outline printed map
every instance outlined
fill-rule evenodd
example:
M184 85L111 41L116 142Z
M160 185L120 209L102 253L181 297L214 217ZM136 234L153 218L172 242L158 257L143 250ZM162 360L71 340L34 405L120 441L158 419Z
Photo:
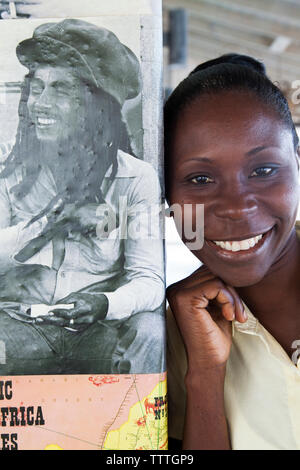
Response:
M141 375L103 375L35 376L5 377L5 382L9 384L10 398L0 402L1 406L5 411L1 431L11 436L14 444L20 450L167 450L167 419L166 374Z

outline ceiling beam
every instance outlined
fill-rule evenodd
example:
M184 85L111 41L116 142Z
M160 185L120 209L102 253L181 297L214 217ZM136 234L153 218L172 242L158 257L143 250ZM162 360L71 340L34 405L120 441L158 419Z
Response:
M227 30L233 35L246 35L255 37L258 36L263 36L267 38L271 41L275 40L280 35L276 28L273 30L272 26L267 28L258 26L253 23L249 24L242 21L237 22L232 20L230 15L225 16L223 15L213 15L204 10L201 14L197 13L189 14L188 19L190 25L195 27L199 24L204 25L212 31L219 28L222 29ZM291 34L289 29L288 36L293 40L293 44L300 46L300 31L297 29L297 36Z
M261 7L257 10L251 8L251 15L248 8L241 10L241 7L228 1L212 0L185 0L184 3L180 0L163 0L163 5L165 10L182 7L186 8L189 14L190 20L195 19L204 19L214 24L224 24L224 26L239 30L244 29L248 32L269 35L274 38L280 35L291 37L295 41L300 42L299 32L300 30L300 5L299 3L298 14L293 17L283 17L283 15L272 15L263 9L264 1L260 2Z
M190 40L197 41L198 39L199 45L204 37L208 42L209 40L216 41L225 42L227 46L233 49L237 44L241 47L248 51L251 51L252 54L257 57L267 57L277 62L280 56L273 54L269 47L262 44L255 43L250 41L239 38L238 41L232 35L224 33L220 33L216 35L201 28L194 28L189 27L190 36ZM291 67L294 69L300 69L300 58L298 54L286 52L282 58L286 65ZM299 77L300 80L300 74Z
M254 19L258 20L262 20L265 22L271 22L289 27L300 28L300 16L296 14L295 9L288 17L286 7L283 15L282 11L275 13L271 10L273 10L274 3L270 1L269 5L264 1L260 0L258 1L253 0L249 1L245 0L241 1L225 0L184 0L184 8L198 9L199 13L207 5L227 12L234 13ZM298 14L300 9L300 8L296 8ZM182 0L181 2L180 2L183 7Z
M244 54L246 53L259 59L257 60L263 60L267 70L268 75L274 80L286 80L291 82L300 78L300 63L298 67L292 67L284 62L286 61L281 61L280 58L271 56L264 56L257 57L255 53L250 49L245 52L245 49L238 44L235 45L234 49L223 42L210 39L208 40L204 38L195 40L191 36L189 43L189 55L192 61L195 61L195 64L202 62L202 54L211 59L223 54L234 52Z
M194 32L200 31L199 33L205 32L213 37L221 37L225 36L230 37L235 41L240 41L240 40L249 42L258 46L262 45L265 46L269 46L278 36L271 37L262 33L261 34L257 34L239 29L230 28L230 27L226 25L224 26L221 22L217 24L200 19L200 20L193 18L189 18L188 25L188 30Z
M286 36L277 36L269 47L270 52L276 54L281 54L285 52L287 48L291 45L292 39Z

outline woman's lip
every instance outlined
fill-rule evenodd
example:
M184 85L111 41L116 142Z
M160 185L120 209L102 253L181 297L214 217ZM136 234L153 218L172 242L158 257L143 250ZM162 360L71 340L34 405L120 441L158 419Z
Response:
M235 251L227 250L217 245L211 240L205 239L206 244L214 248L217 253L221 256L227 259L237 258L241 259L241 258L245 259L246 258L254 253L259 253L265 245L269 240L273 231L274 227L265 232L261 232L262 237L254 246L249 248L250 249ZM239 239L229 240L231 241L241 241L247 238ZM247 237L250 238L255 238L253 237ZM221 241L226 241L225 239Z
M232 242L237 241L241 241L249 239L254 238L260 235L266 235L269 231L273 229L273 225L272 227L266 230L263 230L254 234L247 235L243 236L227 238L217 239L219 238L207 239L205 240L212 241L222 241L226 242L227 241Z

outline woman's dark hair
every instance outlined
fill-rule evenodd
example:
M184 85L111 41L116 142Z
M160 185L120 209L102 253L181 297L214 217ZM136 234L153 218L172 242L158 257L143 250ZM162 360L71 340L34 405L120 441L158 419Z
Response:
M130 141L126 126L122 119L121 107L115 98L89 83L81 83L82 93L82 105L85 110L85 116L74 137L61 144L60 150L62 165L59 171L63 173L59 179L62 183L58 194L53 200L53 206L59 198L66 202L102 202L103 198L100 187L103 178L108 168L112 163L111 181L117 172L117 153L119 148L131 153ZM22 86L19 107L19 122L15 144L6 161L3 170L0 174L0 178L6 178L21 164L23 179L11 189L17 199L27 195L35 181L42 167L41 143L36 136L35 127L30 118L27 106L31 79L34 73L29 73L25 78ZM63 162L68 162L64 166Z
M285 126L291 130L295 149L297 148L299 141L291 115L287 101L280 89L267 77L264 65L252 57L231 53L206 62L196 67L178 86L173 92L165 103L164 112L165 146L165 158L166 174L168 174L168 166L169 154L171 147L172 137L180 115L184 108L188 107L195 99L204 95L220 93L226 91L246 91L253 94L257 97L265 104L274 110Z

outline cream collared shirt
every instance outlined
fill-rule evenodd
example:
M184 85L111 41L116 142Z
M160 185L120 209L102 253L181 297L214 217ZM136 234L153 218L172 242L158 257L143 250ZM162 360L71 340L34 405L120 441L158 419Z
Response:
M225 409L230 435L232 450L300 450L300 339L295 338L293 355L290 359L283 348L252 314L245 305L249 320L243 324L233 321L233 342L229 359L227 363L225 385ZM167 323L168 339L167 358L169 406L169 436L182 440L185 408L185 397L184 378L187 368L185 348L170 308L167 313ZM297 227L299 235L299 222Z

